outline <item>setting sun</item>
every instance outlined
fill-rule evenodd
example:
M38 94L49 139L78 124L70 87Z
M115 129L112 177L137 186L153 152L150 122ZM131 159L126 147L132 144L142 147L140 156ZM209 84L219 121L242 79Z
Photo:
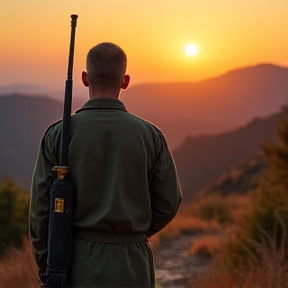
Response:
M198 50L196 46L192 44L190 44L186 46L185 51L187 55L191 57L191 56L195 56L196 55Z

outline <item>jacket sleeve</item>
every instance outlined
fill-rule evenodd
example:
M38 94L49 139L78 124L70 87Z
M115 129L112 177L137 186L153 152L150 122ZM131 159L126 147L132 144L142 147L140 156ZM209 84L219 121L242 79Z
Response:
M29 215L29 229L32 248L36 262L39 268L46 270L47 256L47 241L49 226L49 216L50 212L49 195L50 188L53 182L53 176L52 167L57 165L57 160L47 151L47 147L52 148L54 143L48 143L47 132L41 141L32 179Z
M173 219L177 212L179 208L182 201L182 194L180 184L178 178L175 164L172 156L167 146L164 136L161 133L160 137L159 154L157 159L152 170L149 174L149 186L151 198L152 219L149 230L147 232L148 237L152 236L163 228Z

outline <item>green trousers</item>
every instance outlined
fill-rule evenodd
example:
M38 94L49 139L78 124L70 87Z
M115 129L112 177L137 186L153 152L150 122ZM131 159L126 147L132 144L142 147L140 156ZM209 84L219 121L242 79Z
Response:
M69 287L100 287L98 288L107 287L113 288L124 287L138 288L143 287L155 287L155 279L153 255L148 241L128 243L97 243L90 241L75 238L74 243L73 256L69 281Z

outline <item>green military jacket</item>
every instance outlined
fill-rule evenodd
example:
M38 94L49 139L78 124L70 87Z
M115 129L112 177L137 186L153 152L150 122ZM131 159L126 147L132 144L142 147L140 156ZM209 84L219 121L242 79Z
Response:
M140 287L148 287L147 284L140 285L136 278L141 279L141 283L148 283L153 275L153 261L151 251L146 242L136 241L134 236L146 234L148 238L159 231L172 220L177 212L182 200L182 195L173 159L161 131L154 125L128 112L122 102L117 99L103 97L89 100L81 109L71 116L70 127L70 136L68 160L70 171L70 179L75 191L74 225L75 237L75 242L70 285L112 287L114 281L118 281L117 287L133 287L133 285ZM59 164L59 151L62 122L57 122L47 130L41 142L33 176L30 207L30 230L32 246L38 267L46 269L47 241L49 221L49 190L55 177L52 167ZM121 268L117 270L114 264L118 257ZM127 254L127 247L132 250Z

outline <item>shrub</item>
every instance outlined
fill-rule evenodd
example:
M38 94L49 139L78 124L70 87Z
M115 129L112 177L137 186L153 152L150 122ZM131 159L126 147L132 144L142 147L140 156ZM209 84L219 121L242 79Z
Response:
M10 246L20 247L23 243L23 236L28 233L28 220L29 198L28 193L19 186L11 179L9 178L3 180L0 184L0 255L1 257Z
M219 252L221 248L222 241L221 236L217 235L205 235L195 240L190 249L190 253L193 254L197 254L209 258L213 256Z
M202 199L197 203L196 214L202 219L208 221L214 220L222 224L226 223L230 221L231 221L231 212L230 207L228 203L224 197L220 195L210 195L212 196L207 196Z
M246 266L251 260L252 253L260 262L263 256L257 248L259 243L271 248L271 241L268 240L273 238L274 248L279 250L284 244L285 258L286 262L288 259L288 244L287 237L282 238L286 233L286 227L283 223L288 223L288 182L287 178L288 164L288 109L286 108L283 119L279 121L278 130L278 142L274 143L265 142L262 146L264 156L269 166L268 174L262 180L253 196L253 200L252 211L248 216L244 218L236 232L232 236L225 247L223 254L226 264L234 268ZM264 233L267 236L263 237Z
M180 210L174 219L158 233L154 235L150 238L150 242L153 249L158 248L161 244L161 242L167 240L175 238L183 234L193 234L205 232L214 232L219 230L219 223L215 221L208 221L204 220L197 216L194 212L193 205L181 206Z
M218 254L218 258L214 259L213 265L210 266L209 277L205 277L200 281L206 284L206 286L202 285L201 287L213 287L217 288L232 287L241 287L245 288L247 287L270 288L270 287L281 288L287 286L288 277L287 244L287 230L286 226L279 215L275 214L275 218L277 221L273 226L273 231L272 236L260 227L258 227L259 241L247 238L242 242L243 246L240 249L247 255L241 259L246 259L245 263L238 263L237 268L233 267L228 267L224 261L223 263L223 254ZM282 231L280 243L277 243L277 239L279 231ZM228 252L235 253L235 249ZM239 241L236 241L240 248ZM239 253L237 258L239 261Z
M261 255L256 248L255 243L260 243L264 245L264 240L267 246L272 244L268 241L271 237L275 243L275 247L280 249L281 245L285 245L286 254L285 258L288 259L288 242L286 238L283 244L283 235L286 235L285 229L287 228L280 223L288 223L288 204L286 200L287 196L285 192L284 196L278 189L270 190L275 192L273 193L264 192L263 187L259 187L259 190L255 193L253 209L250 215L246 215L239 224L239 226L232 232L228 241L223 250L223 258L228 266L231 268L235 268L247 265L251 259L251 255L254 254L261 260ZM266 237L262 238L265 232Z

